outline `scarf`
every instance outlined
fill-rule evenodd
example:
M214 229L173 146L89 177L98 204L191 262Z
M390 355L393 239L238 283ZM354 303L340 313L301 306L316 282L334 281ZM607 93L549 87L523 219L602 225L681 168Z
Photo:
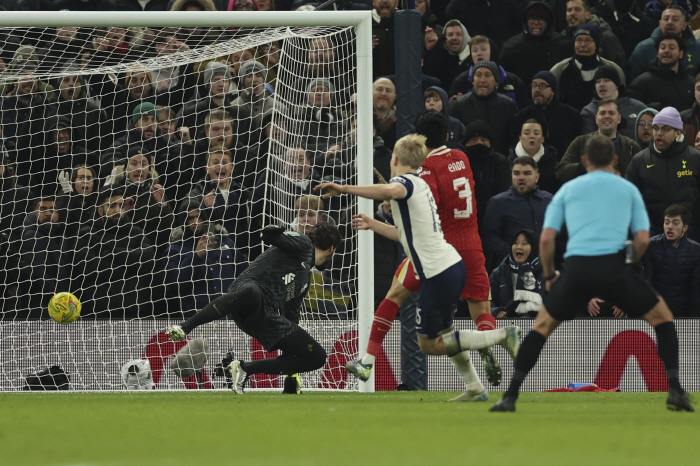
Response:
M529 155L524 148L521 142L518 142L518 143L515 148L515 152L517 156L529 156ZM535 161L535 162L539 163L540 159L541 159L545 152L544 145L542 144L539 149L537 153L533 156L532 157Z

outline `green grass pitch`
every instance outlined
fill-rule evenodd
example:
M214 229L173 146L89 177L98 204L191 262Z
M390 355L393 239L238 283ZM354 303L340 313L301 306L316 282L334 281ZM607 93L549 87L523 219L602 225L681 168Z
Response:
M285 395L275 392L250 392L242 396L226 392L193 392L0 394L0 465L9 465L251 465L555 465L700 465L700 413L671 412L665 408L666 393L522 393L515 413L491 413L487 410L500 395L495 392L487 403L445 403L454 393L434 392L379 392L374 394L309 392L299 395Z

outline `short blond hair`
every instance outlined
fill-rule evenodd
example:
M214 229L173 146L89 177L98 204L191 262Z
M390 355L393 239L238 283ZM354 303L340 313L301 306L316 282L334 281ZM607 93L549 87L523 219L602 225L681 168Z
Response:
M233 158L231 152L224 147L225 146L218 145L209 149L206 160L207 160L207 166L211 165L210 164L210 159L212 155L217 154L221 154L224 156L228 156L231 163L233 163Z
M303 195L296 199L295 206L295 211L304 210L309 210L317 212L324 209L324 204L322 200L319 196L313 195Z
M409 166L414 169L417 169L421 166L427 155L426 137L418 134L410 134L403 137L396 142L393 153L397 158L400 164L405 166Z

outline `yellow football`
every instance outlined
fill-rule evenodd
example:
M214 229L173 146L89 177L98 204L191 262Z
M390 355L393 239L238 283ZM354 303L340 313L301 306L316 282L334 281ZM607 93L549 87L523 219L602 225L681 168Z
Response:
M54 295L50 300L48 306L48 313L52 319L61 324L68 324L74 321L79 317L81 309L81 304L77 297L68 292L61 292Z

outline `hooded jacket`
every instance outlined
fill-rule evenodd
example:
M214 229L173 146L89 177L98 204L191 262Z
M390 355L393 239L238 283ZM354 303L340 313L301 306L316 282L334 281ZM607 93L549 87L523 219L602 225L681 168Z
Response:
M446 23L445 28L457 26L461 27L463 38L462 46L458 53L454 53L447 49L447 39L445 36L441 37L431 50L424 52L424 56L423 73L430 76L440 79L442 89L449 89L454 79L461 73L469 69L469 58L470 54L469 47L470 36L463 24L457 20L451 20Z
M655 109L651 108L645 108L638 113L635 123L635 128L637 128L639 124L641 116L647 113L651 113L652 117L659 113L659 111ZM641 142L638 136L638 132L635 132L635 136L634 139L637 144L643 149L649 146Z
M508 127L512 117L517 111L517 106L514 101L500 94L495 90L489 95L484 97L471 93L461 96L454 101L450 108L450 116L457 118L465 127L474 120L483 120L489 123L492 129L493 135L492 144L497 151L504 152L507 150Z
M449 115L450 107L449 99L446 92L441 87L434 86L425 90L434 90L439 93L443 107L441 112L448 120L448 127L449 139L445 145L451 149L458 148L460 142L464 136L465 132L465 127L460 120Z
M678 204L686 207L691 211L692 215L690 233L695 225L699 224L698 218L700 191L700 151L688 145L686 139L682 136L682 141L674 141L664 153L657 151L653 142L646 148L634 156L627 168L625 175L627 179L637 186L641 193L648 211L652 228L652 234L657 234L663 231L664 210L671 205Z
M533 76L539 71L551 69L554 65L570 56L574 41L552 30L554 17L548 5L534 1L528 4L522 17L523 27L523 32L512 37L503 43L499 64L505 69L516 74L526 83L531 82ZM539 35L534 37L527 27L527 12L534 7L545 9L548 15L546 29Z
M635 48L628 62L628 79L630 83L636 78L646 71L650 69L657 56L657 49L655 43L655 39L662 33L659 26L653 32L651 37L640 42ZM697 40L690 28L686 28L682 34L682 38L685 40L686 50L681 61L685 66L686 72L690 75L694 77L700 69L700 41Z
M557 79L559 86L559 97L562 102L580 111L587 105L592 97L595 96L595 80L593 79L586 81L574 56L558 63L550 70ZM592 78L596 70L602 66L611 66L616 70L623 86L625 85L625 76L623 71L618 65L611 61L597 55L598 66L586 72Z
M686 72L683 62L679 63L678 73L661 65L656 58L648 70L637 77L630 85L630 95L654 108L661 109L670 106L676 108L679 112L691 108L694 101L694 78Z

